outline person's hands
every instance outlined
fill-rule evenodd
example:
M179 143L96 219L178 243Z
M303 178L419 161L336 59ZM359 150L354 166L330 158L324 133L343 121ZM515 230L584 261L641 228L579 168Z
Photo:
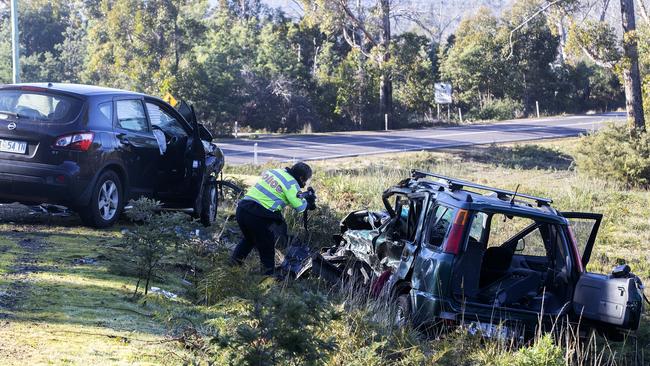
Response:
M303 197L307 203L307 210L315 210L317 206L316 205L316 201L317 197L313 188L312 187L308 187L306 192L303 195Z

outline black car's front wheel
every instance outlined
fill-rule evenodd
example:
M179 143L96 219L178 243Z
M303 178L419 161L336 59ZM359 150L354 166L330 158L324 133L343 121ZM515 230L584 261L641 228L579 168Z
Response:
M209 184L204 187L203 191L201 208L200 219L201 223L206 227L210 226L216 222L218 199L217 188L215 184Z
M101 174L93 189L90 201L88 205L80 209L80 216L82 220L86 225L98 228L104 228L112 226L118 219L123 205L122 186L119 176L114 171L106 171Z

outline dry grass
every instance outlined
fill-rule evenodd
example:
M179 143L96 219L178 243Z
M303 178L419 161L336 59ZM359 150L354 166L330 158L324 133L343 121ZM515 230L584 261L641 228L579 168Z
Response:
M245 268L231 271L224 269L225 258L215 259L216 271L206 278L220 285L212 294L198 292L198 298L205 300L213 295L212 307L191 304L195 291L181 281L184 272L169 267L154 285L179 294L182 300L174 301L163 298L149 298L145 307L128 299L135 285L135 278L111 270L124 247L119 229L99 231L82 228L75 219L21 218L0 209L0 315L0 364L174 364L220 360L218 356L185 348L175 340L175 326L167 320L181 314L210 336L210 328L204 320L228 312L228 304L258 285L256 258L250 258ZM312 214L310 243L312 247L330 245L330 235L338 231L338 221L350 210L362 208L382 209L381 192L407 176L412 168L424 169L513 190L519 183L521 192L553 197L557 208L569 211L594 211L604 213L605 217L589 270L607 272L617 263L627 261L635 272L650 284L650 194L644 190L626 188L604 180L586 178L574 170L571 160L575 139L523 145L477 147L469 151L422 152L311 163L317 172L313 180L320 200L320 209ZM559 364L594 365L603 364L632 365L632 345L607 344L597 337L584 344L575 342L575 337L567 329L554 339L539 336L533 345L495 341L457 329L437 339L426 339L413 330L394 328L392 307L384 301L369 299L366 293L330 287L316 281L298 284L287 282L273 286L274 291L300 290L303 286L326 296L325 308L334 313L329 328L316 337L335 340L337 347L319 362L331 365L413 365L432 364L455 365L552 365ZM263 167L230 167L227 173L252 184ZM236 226L230 217L225 227L219 226L216 231L223 244L238 241ZM650 349L650 328L646 312L637 340L639 349ZM287 214L293 233L302 234L300 216ZM100 259L94 265L76 265L73 260L88 257ZM232 206L221 211L222 221L232 213Z

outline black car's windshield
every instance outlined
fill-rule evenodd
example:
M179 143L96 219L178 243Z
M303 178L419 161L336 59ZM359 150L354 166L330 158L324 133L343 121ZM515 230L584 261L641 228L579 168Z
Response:
M8 115L22 119L26 119L53 123L71 121L79 114L82 103L80 100L70 97L33 91L17 90L0 90L0 114Z

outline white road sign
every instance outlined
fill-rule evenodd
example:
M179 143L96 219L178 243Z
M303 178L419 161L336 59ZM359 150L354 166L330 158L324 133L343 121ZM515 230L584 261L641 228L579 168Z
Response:
M440 104L452 104L452 85L449 83L435 83L435 103Z

